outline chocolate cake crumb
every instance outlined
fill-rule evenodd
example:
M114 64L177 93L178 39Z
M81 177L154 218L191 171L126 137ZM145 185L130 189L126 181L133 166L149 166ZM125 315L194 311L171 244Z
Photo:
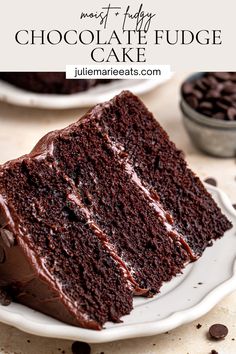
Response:
M204 180L204 182L209 184L213 186L217 186L217 182L215 178L211 177L207 178Z
M196 326L197 329L199 329L203 326L202 325L198 323Z
M213 324L209 329L209 334L212 339L218 340L223 339L227 336L228 332L228 328L225 325L221 324Z
M71 349L72 349L72 353L75 354L89 354L91 353L91 349L88 343L76 341L76 342L73 343Z
M2 306L6 306L10 305L10 304L12 301L11 297L8 293L6 288L2 287L0 289L0 303Z
M27 342L30 343L32 342L28 339Z

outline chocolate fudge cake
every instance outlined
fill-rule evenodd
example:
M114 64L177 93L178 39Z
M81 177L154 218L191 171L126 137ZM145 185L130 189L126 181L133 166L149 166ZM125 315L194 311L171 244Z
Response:
M0 245L1 249L0 284L18 302L50 315L67 323L93 329L101 329L106 321L118 322L123 315L131 312L133 295L150 296L159 292L162 284L181 272L185 265L199 258L207 246L212 245L212 241L221 237L232 225L223 214L198 178L187 166L182 154L169 139L167 134L140 100L130 92L125 91L108 102L96 106L75 123L64 129L52 132L41 139L31 153L3 165L0 169L0 218L1 230Z
M86 79L66 79L65 73L61 72L0 72L0 79L1 79L25 90L34 92L38 93L59 94L72 94L74 93L88 90L90 88L102 83L106 83L112 80Z

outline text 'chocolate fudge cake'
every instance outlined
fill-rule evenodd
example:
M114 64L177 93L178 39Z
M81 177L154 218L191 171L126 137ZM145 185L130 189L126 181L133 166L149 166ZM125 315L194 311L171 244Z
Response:
M77 122L64 129L52 132L42 138L30 154L4 164L0 170L0 200L1 248L4 256L0 265L0 285L10 291L16 301L71 324L100 330L106 321L118 322L122 316L131 312L133 295L151 296L158 293L162 284L181 272L185 265L201 256L204 250L214 240L221 237L232 225L221 212L198 178L187 166L181 153L169 139L166 133L139 99L129 92L123 92L110 101L96 106Z

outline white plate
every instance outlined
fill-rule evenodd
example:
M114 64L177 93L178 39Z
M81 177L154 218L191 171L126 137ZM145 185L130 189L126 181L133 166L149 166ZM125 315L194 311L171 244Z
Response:
M205 314L225 296L236 289L236 265L235 261L236 257L236 212L233 208L228 197L221 191L217 188L207 185L207 189L211 192L214 198L223 211L233 223L233 228L221 239L215 242L213 247L209 247L204 253L203 257L198 261L187 266L184 273L163 286L160 294L151 299L136 298L134 302L134 309L131 314L123 318L123 323L117 324L107 323L106 328L101 331L88 330L75 327L65 324L21 305L14 303L7 307L0 306L0 321L16 327L26 332L42 336L75 340L80 340L92 343L105 342L129 338L152 335L162 333L194 320Z
M101 84L83 92L67 95L35 93L21 89L2 80L0 80L0 100L16 105L52 109L65 109L95 105L95 104L106 101L118 94L123 90L129 90L136 94L143 94L148 92L169 79L161 77L157 81L156 79L128 80L115 80L106 84Z

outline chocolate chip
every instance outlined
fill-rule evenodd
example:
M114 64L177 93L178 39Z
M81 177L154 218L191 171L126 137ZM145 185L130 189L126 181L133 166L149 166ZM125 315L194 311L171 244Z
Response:
M224 80L229 80L230 78L230 74L227 72L215 72L214 75L217 79Z
M211 350L211 354L219 354L216 350L212 349L214 350Z
M91 349L89 345L89 344L83 342L75 341L72 345L71 350L72 348L72 353L75 354L89 354L91 353Z
M194 95L190 95L186 97L186 100L189 105L194 109L196 109L198 106L198 100Z
M211 110L213 108L213 104L210 102L204 101L199 104L199 108L203 109L204 111L204 109L209 110L207 109Z
M199 100L201 100L203 97L203 93L201 91L197 90L193 90L192 93L193 97L194 96Z
M0 264L4 263L5 262L5 258L6 258L4 249L1 245L0 247Z
M236 208L236 204L234 204L232 205L235 210Z
M196 326L197 329L199 329L203 326L202 325L198 323Z
M214 88L218 86L218 81L217 80L213 75L211 76L208 75L208 79L209 85L210 87Z
M220 110L227 111L229 107L227 103L221 101L217 101L216 104L216 105Z
M208 89L208 85L205 84L203 80L197 80L195 86L202 91L204 91Z
M182 89L183 93L186 95L191 94L193 89L193 85L190 83L187 82L183 84Z
M214 113L213 118L220 120L225 120L226 118L226 114L222 112L219 112L215 114Z
M217 182L215 178L209 177L210 178L206 178L205 181L204 179L205 183L207 183L213 186L217 186Z
M206 98L211 99L215 99L220 97L220 95L221 95L219 90L213 89L211 90L206 94Z
M231 83L227 85L226 86L225 88L224 86L223 93L231 95L231 94L235 94L236 92L236 85Z
M227 336L228 332L228 328L225 325L221 324L213 324L209 329L209 333L211 338L218 340L223 339Z
M227 116L229 120L233 120L232 121L236 119L236 108L232 107L228 108L227 112Z
M228 121L236 121L236 73L230 72L220 72L218 73L206 73L196 80L185 82L182 86L182 93L187 103L195 110L210 118Z

